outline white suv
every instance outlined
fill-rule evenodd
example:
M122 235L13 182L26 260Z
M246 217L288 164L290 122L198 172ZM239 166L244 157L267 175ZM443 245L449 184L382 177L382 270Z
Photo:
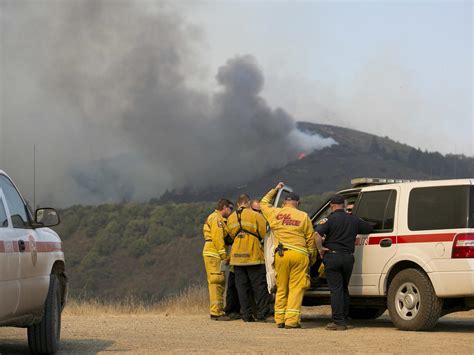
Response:
M61 313L66 301L68 288L68 283L65 271L64 256L60 238L55 232L47 227L59 224L59 217L55 210L50 208L37 209L33 219L27 205L10 178L0 169L0 326L27 327L29 349L34 353L54 353L58 348L60 336Z
M358 235L356 239L354 268L350 282L351 306L350 317L354 319L364 319L377 318L388 308L391 320L397 328L404 330L425 330L434 327L439 317L451 312L474 309L474 179L427 181L410 181L364 178L352 180L353 188L338 192L346 197L348 205L354 203L353 214L373 224L374 230L370 235ZM323 280L317 280L316 284L305 292L304 305L330 304L329 291ZM311 217L314 225L330 213L329 201Z

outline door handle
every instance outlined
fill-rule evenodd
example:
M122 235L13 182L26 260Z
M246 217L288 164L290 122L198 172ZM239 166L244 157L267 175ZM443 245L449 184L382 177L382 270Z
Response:
M26 245L24 241L22 240L18 240L19 251L22 252L24 252L26 249Z
M390 239L382 239L379 243L380 247L390 247L392 244L392 240Z

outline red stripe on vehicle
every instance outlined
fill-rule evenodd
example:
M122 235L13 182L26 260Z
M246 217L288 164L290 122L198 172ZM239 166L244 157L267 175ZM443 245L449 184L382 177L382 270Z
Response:
M61 243L57 242L36 242L36 251L39 253L45 253L50 252L63 251ZM11 241L11 246L7 252L7 243L3 241L0 241L0 253L6 253L19 252L19 248L18 241ZM24 253L31 252L31 247L29 241L25 241L25 249Z
M374 237L376 236L372 237L369 236L368 245L372 245L379 244L381 240L388 239L390 239L392 242L392 244L396 244L397 243L396 236L392 236Z
M444 234L431 234L409 235L404 235L398 236L397 241L397 243L401 244L404 243L415 243L438 242L452 242L456 233L446 233Z
M356 240L356 245L378 245L381 240L388 239L392 240L392 244L420 243L437 242L452 242L456 234L457 233L446 233L444 234L426 234L410 235L390 236L369 236L367 241L364 243L361 239L360 241Z

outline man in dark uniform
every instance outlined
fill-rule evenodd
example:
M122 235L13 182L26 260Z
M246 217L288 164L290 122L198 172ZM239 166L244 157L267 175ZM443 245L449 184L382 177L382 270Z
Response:
M352 272L354 261L354 257L355 239L358 234L367 234L372 232L373 228L370 224L353 215L346 213L344 209L345 199L342 195L335 195L331 198L330 205L332 212L326 220L316 226L315 234L317 247L320 254L323 259L327 281L331 292L332 323L327 325L325 329L332 330L346 330L350 301L348 286Z

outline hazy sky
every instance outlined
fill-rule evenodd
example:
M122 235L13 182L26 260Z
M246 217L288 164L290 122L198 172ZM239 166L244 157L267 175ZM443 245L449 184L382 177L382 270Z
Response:
M202 27L207 47L203 49L204 62L209 63L209 73L203 77L211 87L215 82L212 75L217 67L235 54L250 53L257 58L265 74L265 86L263 94L273 106L282 106L298 119L346 126L389 137L414 146L446 153L461 153L474 156L473 77L473 1L226 1L198 3L181 3L188 20Z
M334 143L316 136L310 137L296 130L295 121L310 121L343 126L391 138L421 149L474 156L473 91L473 1L368 1L364 2L232 1L84 0L0 0L0 167L9 173L31 201L33 144L38 145L36 178L40 203L63 205L158 197L168 189L187 187L204 188L218 184L238 184L291 161L302 151L314 151ZM247 173L228 176L229 170L240 170ZM280 143L278 155L274 155L276 142Z

